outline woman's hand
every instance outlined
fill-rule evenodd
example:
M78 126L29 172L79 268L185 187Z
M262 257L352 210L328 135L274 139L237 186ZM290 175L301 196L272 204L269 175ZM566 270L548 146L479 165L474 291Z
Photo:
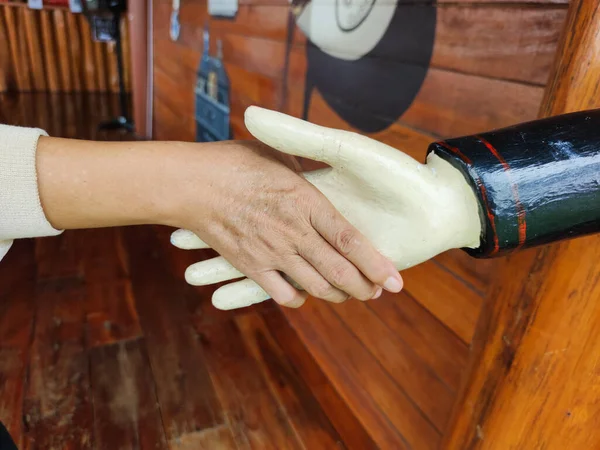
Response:
M232 284L219 293L223 303L238 300L228 295L239 286L254 287L253 292L261 298L269 296L282 305L297 307L304 302L306 294L292 285L300 286L313 296L334 302L342 302L350 296L363 300L379 297L382 287L397 293L402 287L401 279L392 263L384 257L352 226L344 218L318 190L282 162L282 155L257 141L232 141L214 144L195 154L205 162L194 171L186 171L179 183L192 189L182 189L176 208L172 208L175 224L191 230L229 262L215 265L205 276L212 282L238 277L243 273L256 282L257 286L247 280ZM203 272L203 261L188 270L188 280L191 273ZM202 278L194 278L196 284L202 284ZM195 201L189 201L192 196L198 197Z
M362 300L378 297L382 287L395 292L401 289L402 281L393 264L384 257L352 226L346 221L317 189L305 180L283 162L285 156L258 142L229 142L200 144L176 142L91 142L49 138L41 138L38 145L37 163L40 198L48 220L57 229L86 228L138 224L163 224L191 230L230 262L223 265L222 258L211 266L211 282L238 277L243 273L257 283L246 280L226 286L219 291L223 302L235 303L238 299L230 294L242 286L262 301L269 296L282 304L296 307L303 304L306 294L293 286L301 287L314 296L335 302L344 301L349 295Z

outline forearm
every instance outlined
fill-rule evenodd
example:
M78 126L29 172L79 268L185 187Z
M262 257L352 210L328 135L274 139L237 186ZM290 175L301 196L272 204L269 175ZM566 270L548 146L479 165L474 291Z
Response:
M206 147L211 144L196 144L193 149L190 144L171 142L97 142L43 137L38 141L37 156L38 184L41 202L48 221L57 229L89 228L141 224L173 224L176 215L175 207L188 193L189 187L182 182L191 176L192 169L196 171L195 190L202 192L202 171L207 164L203 162L202 146Z
M519 249L548 243L563 239L600 231L600 110L554 117L477 135L443 141L430 145L430 151L445 159L461 171L477 196L480 204L480 214L484 230L480 247L469 251L474 256L493 256Z

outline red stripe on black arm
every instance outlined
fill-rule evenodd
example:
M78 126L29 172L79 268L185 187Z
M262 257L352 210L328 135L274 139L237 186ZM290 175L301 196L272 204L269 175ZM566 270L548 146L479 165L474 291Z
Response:
M472 162L470 158L469 158L461 152L458 148L451 146L445 142L444 141L440 141L436 143L449 150L459 156L467 165L472 166Z
M519 242L519 247L523 246L526 240L527 225L526 222L526 212L520 200L518 186L514 180L513 180L510 166L495 147L488 141L484 138L476 134L476 139L483 143L490 152L496 157L503 167L506 174L507 174L516 206L518 226Z

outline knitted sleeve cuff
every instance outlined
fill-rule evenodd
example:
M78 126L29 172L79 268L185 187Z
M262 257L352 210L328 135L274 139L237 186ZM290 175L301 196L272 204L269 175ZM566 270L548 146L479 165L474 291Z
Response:
M39 129L0 125L0 240L7 240L19 238L50 236L60 234L60 230L54 229L47 219L42 208L38 190L36 166L36 155L37 143L40 136L48 136L45 132Z

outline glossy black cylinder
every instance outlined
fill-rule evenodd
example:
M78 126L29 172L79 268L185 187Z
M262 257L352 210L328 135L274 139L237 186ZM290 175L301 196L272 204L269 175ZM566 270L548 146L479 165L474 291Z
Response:
M462 172L479 199L483 230L479 249L464 249L477 258L500 255L521 248L530 247L600 231L600 109L569 114L538 120L480 134L441 141L430 145L429 150L446 160Z

